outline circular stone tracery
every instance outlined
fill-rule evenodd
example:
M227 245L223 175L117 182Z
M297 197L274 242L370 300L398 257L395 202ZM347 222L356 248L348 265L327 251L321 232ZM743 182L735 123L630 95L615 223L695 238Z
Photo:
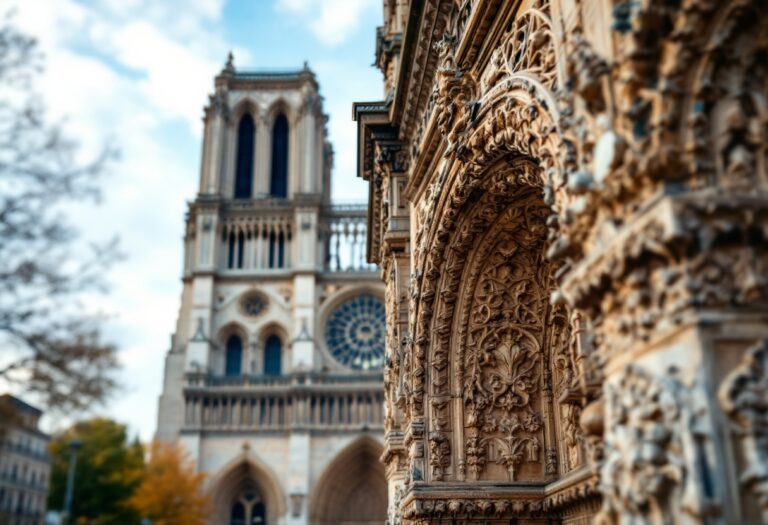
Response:
M241 310L246 316L253 317L258 316L265 311L268 305L268 300L260 294L255 292L252 292L245 295L240 301L240 306Z
M369 295L360 295L346 301L337 307L330 315L326 323L325 340L328 349L334 358L342 364L354 369L365 370L380 368L383 364L385 333L385 308L383 302L376 297Z

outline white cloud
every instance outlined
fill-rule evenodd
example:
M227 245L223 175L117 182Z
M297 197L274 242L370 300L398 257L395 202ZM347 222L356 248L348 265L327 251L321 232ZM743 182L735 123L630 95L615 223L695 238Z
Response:
M104 199L100 206L79 206L71 210L72 219L88 240L104 240L117 233L128 259L109 273L112 290L109 296L88 297L88 306L111 315L108 335L119 345L124 369L120 377L126 388L102 411L140 431L143 439L150 438L155 428L156 410L169 334L173 331L179 304L183 224L186 200L193 197L197 188L202 109L213 86L213 77L223 65L230 47L222 31L223 0L179 0L175 2L148 0L103 0L85 5L74 0L12 0L18 9L18 25L38 38L46 57L46 68L37 86L54 119L66 119L65 129L82 143L83 156L91 157L110 138L121 148L121 160L104 184ZM334 175L334 198L364 200L366 187L355 175L355 125L349 117L349 102L380 90L379 74L364 69L354 83L348 81L348 72L361 65L330 61L311 64L325 80L322 88L328 95L326 110L333 114L329 129L337 153ZM368 10L380 8L380 0L276 0L278 12L306 28L322 43L331 48L349 39ZM235 48L237 65L251 62L248 51Z
M185 0L183 6L151 0L104 0L91 7L69 0L15 0L18 24L22 30L37 37L45 57L45 69L35 86L45 103L52 121L64 120L65 131L80 142L83 156L91 158L111 138L120 148L120 159L104 182L103 200L99 206L77 205L69 211L71 219L87 240L105 240L118 233L127 260L117 265L107 276L112 285L110 295L85 297L85 306L110 316L106 335L120 347L123 368L120 379L125 388L100 411L128 424L146 440L154 433L157 401L162 385L163 360L178 309L182 224L187 199L196 193L202 109L213 86L213 76L221 69L229 49L220 27L223 0ZM168 145L189 144L183 152ZM238 58L246 61L249 55L240 49ZM169 129L181 137L166 137ZM49 425L67 424L62 420Z
M328 46L335 46L345 42L359 26L363 15L368 9L379 7L381 1L373 0L277 0L277 10L292 16L308 27L318 40Z

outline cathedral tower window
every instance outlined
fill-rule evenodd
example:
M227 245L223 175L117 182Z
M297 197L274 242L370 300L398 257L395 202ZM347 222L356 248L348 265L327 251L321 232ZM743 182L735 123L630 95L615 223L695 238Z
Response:
M270 188L270 195L273 197L283 198L287 197L288 183L288 134L289 130L288 121L285 115L281 113L276 118L273 125L272 136L272 158Z
M231 269L235 267L235 253L236 241L235 234L231 231L228 236L228 252L227 267Z
M271 231L269 237L269 268L277 268L276 253L276 249L277 237L274 231Z
M251 198L252 194L253 167L254 165L254 145L255 127L253 119L250 114L246 113L241 119L239 124L238 131L236 169L234 198Z
M245 245L246 243L245 234L241 231L238 235L238 243L237 264L237 268L243 268L244 260Z
M285 248L286 240L290 240L289 235L283 231L271 231L269 238L269 268L286 268L285 253Z
M242 359L242 349L243 347L241 338L237 335L233 335L228 338L226 345L225 372L225 376L237 376L241 375Z
M276 335L272 335L267 338L265 346L264 365L264 374L273 376L281 374L282 344L280 338Z
M228 269L240 269L244 268L245 260L245 254L247 246L247 242L248 238L244 232L240 231L241 232L230 231L229 233L224 235L224 240L227 244L227 254L226 265Z

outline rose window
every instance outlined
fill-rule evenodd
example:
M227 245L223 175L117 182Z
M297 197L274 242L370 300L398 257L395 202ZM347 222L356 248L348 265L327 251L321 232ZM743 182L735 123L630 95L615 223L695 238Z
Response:
M361 295L348 300L337 307L328 318L325 331L325 340L328 349L335 359L344 365L354 369L363 370L377 369L383 366L385 333L385 308L382 300L370 295Z
M250 317L255 317L259 315L267 308L268 304L267 299L260 294L256 293L251 293L246 295L241 299L240 304L241 311L246 315Z

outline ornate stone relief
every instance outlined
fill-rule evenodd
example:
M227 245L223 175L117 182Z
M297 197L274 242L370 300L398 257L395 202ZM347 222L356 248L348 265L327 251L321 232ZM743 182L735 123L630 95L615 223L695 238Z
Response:
M491 57L491 65L480 79L480 87L481 93L487 93L501 79L510 75L525 74L533 77L551 92L555 92L557 88L557 51L549 17L548 9L534 8L525 11L514 20L512 27L503 39L503 44L495 49Z
M413 343L406 349L406 370L410 399L409 417L419 416L424 409L424 389L429 387L430 461L432 479L492 479L514 481L555 475L558 468L557 449L544 441L554 411L541 405L552 400L551 385L546 400L540 392L552 380L543 346L550 283L549 266L542 260L549 208L538 195L544 187L552 205L558 182L558 140L555 121L548 113L556 108L549 90L556 87L554 46L547 14L534 8L508 34L504 51L496 56L497 67L483 75L481 99L475 103L470 98L476 88L473 77L460 72L454 61L455 40L448 36L441 40L437 106L439 131L448 138L447 156L416 208L415 266L424 270L412 276L410 322ZM464 420L461 430L453 426L450 402L452 381L462 392ZM473 244L495 222L511 230L495 228L489 238L504 239L480 249ZM486 304L460 304L460 298L471 290L481 291ZM495 176L489 168L506 156L530 158L534 162L502 161ZM518 306L516 311L490 311L500 303ZM461 276L470 253L479 263ZM579 448L578 425L572 425L572 447ZM526 269L536 268L524 285L517 281ZM510 286L528 286L531 290L502 289L507 278ZM448 444L462 435L460 450L452 450ZM457 307L462 309L459 325L453 325ZM502 213L514 198L518 204L507 214ZM517 304L530 294L536 304ZM573 406L572 422L577 422L579 407ZM573 461L566 463L576 468L578 452L572 452ZM479 199L485 199L470 209L464 206ZM546 72L541 82L531 75ZM520 256L516 266L506 259ZM482 267L490 261L496 261L496 267ZM428 353L429 369L423 365Z
M543 245L546 235L545 219L549 211L527 182L536 180L531 171L535 169L530 162L520 162L499 165L499 172L485 180L483 198L459 225L448 225L431 251L435 266L427 266L423 278L430 288L418 288L419 275L412 276L411 292L413 312L418 308L418 314L412 316L417 336L406 348L405 367L412 417L420 407L423 396L416 394L425 382L427 369L420 365L429 347L431 353L429 374L430 398L430 463L434 479L443 479L451 462L449 440L455 438L450 415L451 381L465 392L464 397L469 401L482 392L490 402L487 407L479 408L471 402L468 429L453 471L459 480L468 475L472 478L506 479L515 478L522 463L536 463L534 470L541 473L546 462L552 472L558 462L551 452L545 452L540 396L534 395L542 380L541 349L549 283L548 265L543 264ZM501 298L492 296L493 292L506 279L515 280L514 275L537 268L527 279L537 288L526 293L535 294L535 304L522 305L516 310L531 323L530 315L537 315L532 341L527 341L524 331L509 330L505 323L516 323L512 311L492 313L495 333L482 333L481 310L497 305ZM464 301L457 342L451 340L454 311L458 298L481 288L489 303L474 306L475 314L470 311L471 303ZM505 397L493 393L504 379L491 375L493 361L504 362L521 373ZM476 344L486 344L487 355L474 357L475 378L465 378L473 357L465 357L464 350ZM537 352L539 362L531 369L519 362ZM518 289L505 292L498 290L510 304L517 300ZM480 249L475 246L479 233L494 241ZM476 264L471 264L465 274L465 261L468 253L476 253ZM518 267L513 267L505 258L519 252ZM484 268L483 263L493 257L499 268ZM506 240L500 245L494 244L500 237ZM502 213L514 201L517 205ZM438 256L445 248L447 257ZM462 203L455 199L453 203L458 206Z
M605 388L606 425L605 444L605 456L601 469L600 489L603 496L603 508L597 520L601 523L644 524L681 523L703 523L708 516L717 515L720 510L714 499L713 476L706 443L711 434L702 393L683 384L674 370L662 375L656 375L635 364L626 366L615 380L608 383Z
M548 278L546 265L542 263L542 237L536 240L534 232L526 231L526 220L535 223L537 211L533 203L530 208L514 207L499 218L499 222L508 226L500 232L493 232L494 246L487 252L481 249L482 261L474 288L465 290L473 298L466 326L462 386L465 409L464 422L467 437L476 444L466 458L471 466L470 479L499 479L499 473L493 472L492 463L504 468L509 481L517 481L526 465L535 464L533 471L528 469L525 477L541 478L543 463L543 420L540 394L542 379L542 341L548 295Z
M762 514L762 522L768 522L768 341L764 340L746 352L740 365L726 377L719 390L719 400L724 410L734 423L737 430L738 441L743 455L743 463L741 467L740 480L741 485L753 494Z
M397 315L398 311L394 263L390 260L386 260L384 272L387 289L386 298L386 313L387 317L386 328L386 354L384 370L384 379L387 392L385 406L385 430L390 430L394 428L395 422L394 416L397 409L395 405L397 397L396 390L400 382L401 370L401 360L402 354L400 344Z
M594 329L602 360L640 344L660 331L684 323L693 309L768 305L768 255L761 225L768 221L768 206L757 201L739 204L728 196L709 194L704 201L699 194L671 197L653 213L635 221L627 234L569 276L566 282L570 302L595 319L603 319Z
M625 2L614 12L617 43L612 68L588 43L579 24L566 35L566 85L559 98L560 116L559 125L564 141L566 176L573 203L560 212L561 239L553 249L553 256L578 259L586 252L598 250L613 240L624 225L636 220L646 203L662 193L694 192L712 186L732 193L732 200L765 187L768 180L766 169L766 106L760 102L768 92L768 69L765 58L768 47L761 23L768 15L768 6L754 0L738 0L731 2L685 2L674 8L663 2Z
M392 338L402 347L398 388L410 425L408 482L402 500L402 517L411 522L541 516L553 499L418 495L418 487L476 486L490 480L506 487L585 475L587 464L601 473L604 522L650 523L700 522L721 519L712 485L709 414L700 404L702 384L694 382L690 393L678 376L629 366L602 391L605 365L689 325L695 326L697 312L739 312L768 306L767 207L762 193L768 181L766 152L768 77L768 39L762 34L768 6L755 0L659 2L552 2L515 3L516 13L485 1L425 2L409 85L400 137L410 154L414 231L407 332ZM743 481L766 508L764 433L752 404L754 388L762 388L763 356L755 354L729 380L720 398L753 459ZM614 18L611 30L589 16L612 6ZM561 501L589 497L589 484L578 482L583 493ZM561 284L550 306L545 300ZM549 264L540 253L548 248Z

